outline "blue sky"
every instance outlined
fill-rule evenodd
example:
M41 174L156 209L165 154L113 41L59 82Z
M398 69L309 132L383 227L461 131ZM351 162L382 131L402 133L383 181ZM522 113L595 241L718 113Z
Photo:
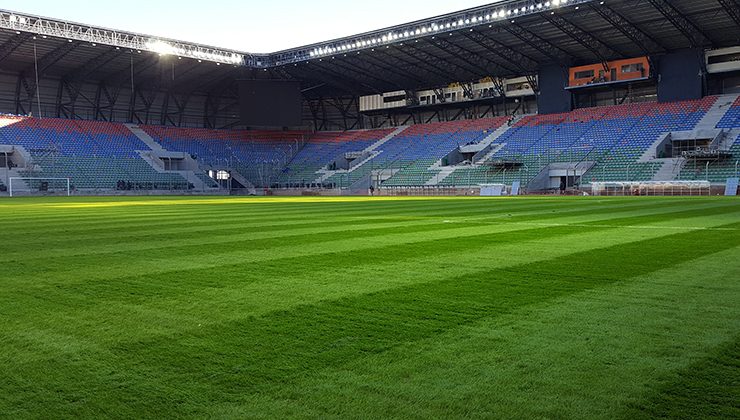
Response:
M5 2L0 8L89 24L212 45L255 53L272 52L372 30L494 2L475 0L374 0L370 1L336 0L303 1L299 0L231 0L193 1L130 0L120 1L36 0L31 2Z

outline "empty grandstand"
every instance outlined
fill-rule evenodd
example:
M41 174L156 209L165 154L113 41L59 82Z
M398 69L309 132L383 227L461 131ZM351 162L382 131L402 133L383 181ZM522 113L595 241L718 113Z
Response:
M588 190L593 182L700 180L720 184L738 176L740 64L737 33L739 16L731 1L557 1L510 0L333 41L270 54L254 54L66 22L10 11L0 11L0 84L6 86L0 98L0 144L4 158L4 186L14 177L18 191L49 193L47 179L69 179L75 194L166 192L220 194L243 192L258 194L300 193L357 194L461 188L467 194L485 184L521 185L521 192L555 192ZM244 115L246 97L239 88L247 78L254 87L282 81L301 87L303 116L301 125L270 127ZM271 103L274 98L261 97L250 106Z

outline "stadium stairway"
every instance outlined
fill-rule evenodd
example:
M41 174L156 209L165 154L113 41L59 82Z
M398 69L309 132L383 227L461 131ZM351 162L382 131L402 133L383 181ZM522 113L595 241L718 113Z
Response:
M653 162L662 162L663 165L661 167L654 175L652 181L671 181L676 180L680 173L686 161L684 158L665 158L663 159L654 159Z
M739 94L718 95L716 101L703 118L696 125L695 130L709 130L716 129L719 123L738 99L740 96Z
M410 126L401 126L383 138L379 140L366 149L365 152L374 152L383 145L395 137L399 135Z
M320 175L314 180L314 183L321 185L334 175L341 174L349 174L362 167L366 163L375 158L380 152L378 149L391 140L405 131L410 126L402 126L397 128L385 136L361 151L363 153L367 154L367 157L358 162L354 163L348 170L336 170L332 171L324 168L316 173Z
M477 154L473 157L474 167L479 166L484 163L506 146L506 143L494 143L512 127L505 125L498 128L480 143L484 148ZM457 170L461 168L469 168L472 166L442 166L441 159L433 164L428 170L438 172L435 176L426 183L427 186L432 186L440 184Z
M147 133L141 128L137 125L133 124L123 124L133 134L148 146L152 151L164 153L168 151L165 149Z
M143 160L149 164L157 173L164 174L177 174L184 178L188 182L193 185L193 188L198 191L218 190L219 188L216 182L205 175L206 172L200 168L197 170L166 170L162 165L162 160L158 157L168 153L164 148L162 152L152 151L138 151ZM193 161L193 165L198 165L197 162ZM199 174L203 174L203 176L199 176Z
M513 124L511 125L503 125L497 129L482 141L481 144L485 145L484 149L473 157L473 163L477 164L486 162L488 160L506 145L505 143L497 143L497 140L502 137L506 133L513 128Z
M439 172L433 178L427 181L425 185L429 186L433 186L437 185L453 174L461 166L444 166L434 167L434 166L428 169L431 171L433 170ZM435 163L436 166L439 163Z
M254 194L256 191L256 186L239 172L235 170L230 171L232 178L238 182L247 189L250 194Z
M740 128L734 128L727 130L725 135L719 143L719 150L730 150L738 137L740 137Z
M363 159L356 163L353 162L352 166L348 169L344 170L334 170L322 169L316 172L320 174L314 182L317 184L322 184L332 177L338 174L350 174L354 172L360 168L366 163L375 158L380 152L376 150L370 152L370 154Z
M173 153L163 147L149 134L136 124L123 124L127 129L151 149L150 151L138 151L139 155L156 171L163 174L168 173L173 173L178 174L184 178L198 191L218 190L219 186L216 182L205 175L205 169L200 167L198 162L188 157L186 159L192 161L192 166L199 168L196 170L167 170L162 166L160 157Z
M670 133L668 130L667 132L663 132L658 135L655 140L650 147L648 147L638 159L637 162L641 163L645 163L652 162L658 160L657 155L657 151L660 146L665 142Z
M473 159L475 163L469 166L462 166L458 165L454 166L438 166L442 164L439 162L428 169L440 172L435 177L429 180L426 184L428 186L438 185L442 183L459 169L466 168L466 169L477 168L482 166L497 153L505 147L506 147L506 143L494 143L497 139L506 133L511 127L505 126L498 129L489 137L490 141L486 148L480 152L484 155L476 160L476 156Z

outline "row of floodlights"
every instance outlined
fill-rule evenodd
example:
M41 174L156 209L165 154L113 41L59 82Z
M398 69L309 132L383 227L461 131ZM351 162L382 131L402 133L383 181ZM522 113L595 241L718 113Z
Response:
M330 45L323 47L316 48L309 52L310 57L317 57L362 48L389 43L411 37L450 30L471 25L477 25L488 21L505 19L522 14L529 13L546 8L558 7L567 4L568 0L552 0L529 5L530 6L511 9L503 9L455 21L443 23L433 23L429 26L425 26L400 32L390 32L387 34L353 42L339 45Z
M163 55L176 55L180 57L187 57L201 60L211 61L219 63L238 65L243 63L243 55L229 52L208 52L201 50L191 50L177 47L165 41L158 40L145 43L145 49ZM14 23L24 25L30 23L26 17L10 14L9 19L10 23Z

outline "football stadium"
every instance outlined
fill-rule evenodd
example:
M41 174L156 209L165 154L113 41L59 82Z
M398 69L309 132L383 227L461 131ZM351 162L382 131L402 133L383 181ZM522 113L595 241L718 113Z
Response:
M0 216L2 220L0 418L457 418L528 419L740 418L740 0L504 0L463 10L450 1L449 13L270 53L255 53L0 8Z

